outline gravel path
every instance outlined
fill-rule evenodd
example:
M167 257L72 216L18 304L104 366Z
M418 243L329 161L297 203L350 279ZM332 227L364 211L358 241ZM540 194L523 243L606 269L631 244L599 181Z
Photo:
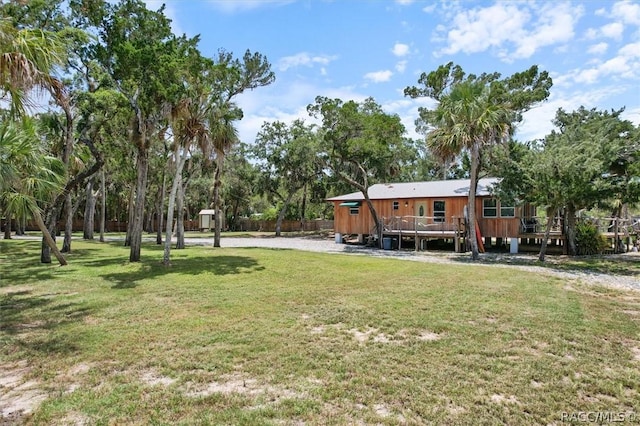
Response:
M406 260L431 263L436 263L466 265L472 266L478 264L496 267L511 268L557 277L571 281L576 280L589 284L602 285L615 288L624 289L640 290L640 276L615 275L593 272L555 269L551 266L536 266L531 264L536 262L537 254L517 254L491 253L481 254L479 263L473 263L469 260L470 255L450 252L421 251L417 252L410 250L394 250L388 251L359 245L337 244L332 240L313 238L276 238L272 237L256 238L225 238L221 240L222 247L253 247L289 249L340 254L363 255L387 258L398 258ZM184 242L188 245L213 245L213 238L186 238ZM622 259L640 262L640 252L615 255ZM555 264L564 257L549 256L547 264L551 265Z

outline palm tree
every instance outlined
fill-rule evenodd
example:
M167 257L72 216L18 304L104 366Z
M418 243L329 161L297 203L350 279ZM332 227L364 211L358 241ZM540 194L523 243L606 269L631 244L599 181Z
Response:
M474 230L476 218L475 201L480 168L480 161L481 151L488 145L501 142L508 137L511 126L511 120L508 110L501 105L493 102L490 95L490 87L481 81L465 80L452 86L451 91L441 97L438 105L435 110L429 111L428 121L435 127L427 135L427 143L432 152L443 159L449 158L453 155L458 155L463 151L470 151L470 185L468 199L468 235L470 239L473 260L478 259L478 244Z
M200 146L208 146L209 134L205 121L206 103L204 100L208 97L204 92L191 98L185 98L172 108L172 127L174 132L173 149L173 153L175 168L175 174L170 193L167 213L166 232L164 250L163 263L166 267L170 265L171 234L172 234L173 216L177 192L182 184L182 171L187 159L187 154L193 145ZM178 211L178 216L182 215L182 211Z
M51 75L56 66L63 64L66 58L66 52L65 45L55 33L37 29L16 29L9 18L0 17L0 92L0 100L9 97L10 113L13 118L24 114L25 108L30 102L27 94L34 89L49 89L54 93L62 91L62 83Z
M209 118L209 133L212 151L215 153L216 163L216 168L214 176L214 194L213 199L215 215L214 247L220 247L220 241L222 224L221 217L221 201L220 196L221 180L224 164L225 155L238 140L238 134L233 122L234 121L242 118L242 112L236 105L231 102L223 102L216 105L211 111Z
M46 202L55 191L59 191L63 184L65 176L64 164L59 160L46 154L40 145L33 120L25 117L21 122L5 121L0 126L0 150L3 154L0 158L0 200L6 211L10 211L19 218L32 216L43 235L46 243L52 251L61 265L67 265L66 261L58 249L44 222L39 203Z

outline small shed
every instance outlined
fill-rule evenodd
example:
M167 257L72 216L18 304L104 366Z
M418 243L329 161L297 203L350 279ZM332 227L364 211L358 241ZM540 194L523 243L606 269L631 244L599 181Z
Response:
M204 209L199 212L199 228L202 233L205 229L210 231L215 228L215 209Z

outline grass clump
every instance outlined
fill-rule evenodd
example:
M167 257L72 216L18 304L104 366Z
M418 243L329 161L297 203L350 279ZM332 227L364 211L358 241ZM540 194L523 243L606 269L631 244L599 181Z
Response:
M559 424L563 413L586 411L637 412L640 398L640 294L602 288L591 288L517 270L479 265L440 265L356 256L311 253L288 250L189 248L172 252L173 266L167 269L160 264L161 247L145 246L141 263L127 263L127 249L112 243L75 242L68 268L34 265L40 242L2 241L0 268L0 377L14 377L18 384L3 385L4 407L28 390L41 399L31 415L16 419L37 424L63 423L116 424L352 424L452 423L459 424Z

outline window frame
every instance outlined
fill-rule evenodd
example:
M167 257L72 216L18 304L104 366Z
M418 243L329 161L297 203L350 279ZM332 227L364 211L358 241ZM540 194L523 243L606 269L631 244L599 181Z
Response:
M495 198L484 198L482 202L483 219L484 218L498 218L499 209L498 206L498 200ZM495 213L492 215L487 214L488 210L489 211L493 211ZM491 202L494 204L492 205L487 206L487 202Z
M502 203L500 203L500 217L509 218L514 218L516 217L515 206L502 206ZM512 214L503 214L504 209L505 210L511 210Z
M360 206L356 206L354 207L349 207L349 215L351 216L355 216L359 215Z
M433 209L433 222L435 223L439 223L446 222L446 201L444 200L434 200L432 205ZM436 203L441 203L442 205L442 209L436 209Z

